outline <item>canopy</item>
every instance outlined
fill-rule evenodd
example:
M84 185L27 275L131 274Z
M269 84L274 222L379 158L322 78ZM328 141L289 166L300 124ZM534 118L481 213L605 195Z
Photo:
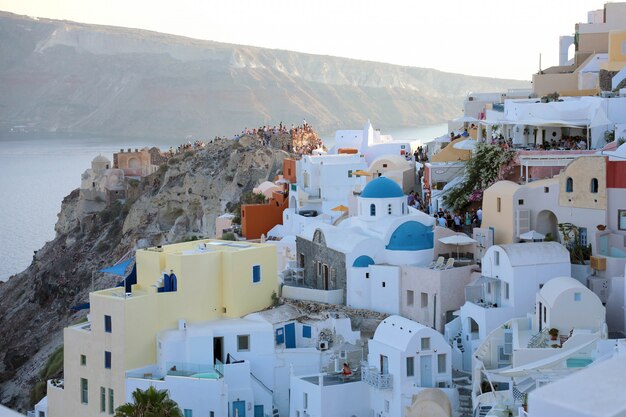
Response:
M135 259L132 258L113 266L99 270L100 271L98 272L114 274L112 275L124 276L127 268L134 260Z
M344 211L344 212L349 210L349 208L343 205L339 205L331 209L333 211Z
M440 242L445 244L460 245L467 245L475 243L477 243L477 241L463 234L456 234L458 235L454 235L445 237L439 239Z
M372 175L368 172L363 170L358 170L354 172L353 175L362 176L368 176Z
M475 123L479 122L479 119L469 116L463 116L452 120L452 122L457 123Z
M543 240L546 236L534 230L530 231L519 235L519 238L523 240L532 240L530 241L539 240Z
M471 150L475 149L476 145L476 140L470 139L466 139L454 144L453 147L457 149L467 150Z
M276 181L275 180L275 184L289 184L289 181L283 178L280 179Z

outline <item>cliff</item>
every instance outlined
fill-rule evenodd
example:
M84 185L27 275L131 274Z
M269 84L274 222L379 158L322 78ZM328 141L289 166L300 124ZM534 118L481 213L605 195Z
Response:
M361 126L369 118L380 128L399 128L446 121L459 115L463 99L469 91L492 91L529 87L528 82L477 77L446 73L434 70L198 40L140 30L31 18L0 12L0 136L16 126L35 132L61 132L150 137L171 137L231 135L245 126L252 128L265 124L298 123L304 118L322 132ZM463 72L463 63L459 62L459 72Z
M83 218L78 215L79 194L77 189L64 199L56 227L56 237L37 252L28 268L0 285L0 403L24 411L29 409L29 393L38 379L38 374L55 348L62 344L62 328L83 319L86 312L73 312L71 307L88 302L88 292L116 285L116 278L96 271L111 265L138 246L156 245L190 239L194 236L213 237L215 218L227 208L238 202L242 193L251 191L259 182L274 178L281 168L286 152L260 145L258 141L249 137L239 141L217 140L202 150L184 152L172 158L155 173L139 182L131 194L138 197L123 204L114 204L100 213Z

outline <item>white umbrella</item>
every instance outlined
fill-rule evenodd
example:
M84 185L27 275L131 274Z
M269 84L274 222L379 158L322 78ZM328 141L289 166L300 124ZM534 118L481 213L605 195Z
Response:
M470 139L466 139L454 144L453 146L455 149L466 150L474 150L476 146L476 140Z
M457 234L437 239L442 243L452 245L456 245L457 251L457 259L459 256L459 246L464 246L472 244L477 243L477 241L463 234Z
M280 179L276 181L275 180L275 184L287 184L291 183L287 180L283 178Z
M543 240L546 236L534 230L530 231L519 235L519 238L523 240L528 240L532 241L539 240Z
M453 120L452 122L459 123L474 123L479 122L479 119L469 116L463 116Z

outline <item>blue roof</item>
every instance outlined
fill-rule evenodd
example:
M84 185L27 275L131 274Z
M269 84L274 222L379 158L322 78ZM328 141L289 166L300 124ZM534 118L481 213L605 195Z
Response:
M401 188L397 183L390 179L385 177L378 177L367 184L362 192L360 196L364 198L390 198L403 197L404 194Z
M375 263L373 259L371 257L364 255L362 255L357 258L354 261L352 266L355 267L367 267L370 265Z
M387 250L410 251L432 249L434 246L434 234L432 228L416 221L409 221L402 224L394 231L386 248Z

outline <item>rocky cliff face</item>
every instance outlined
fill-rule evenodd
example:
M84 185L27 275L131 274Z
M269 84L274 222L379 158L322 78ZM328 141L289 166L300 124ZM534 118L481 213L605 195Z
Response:
M529 86L528 82L472 77L426 69L204 41L138 30L90 25L44 19L36 20L0 12L0 134L17 125L26 126L30 130L150 137L176 137L232 134L247 125L251 128L266 123L298 123L304 118L320 131L328 132L340 128L360 127L369 118L381 129L440 122L458 116L463 99L469 91L495 91Z
M139 197L123 205L115 204L100 213L83 218L78 217L79 192L75 190L64 199L56 228L57 236L36 253L30 266L23 272L0 284L0 403L25 411L29 406L29 392L37 379L37 375L51 353L62 341L62 329L84 317L85 312L74 313L71 307L88 301L88 292L116 285L116 278L96 272L101 268L111 265L138 245L155 245L179 241L196 236L213 237L215 219L226 208L239 201L242 193L248 192L261 181L273 179L282 167L282 159L289 154L273 148L259 145L258 141L248 138L239 141L219 140L200 151L183 153L173 158L155 174L142 180L132 194Z

